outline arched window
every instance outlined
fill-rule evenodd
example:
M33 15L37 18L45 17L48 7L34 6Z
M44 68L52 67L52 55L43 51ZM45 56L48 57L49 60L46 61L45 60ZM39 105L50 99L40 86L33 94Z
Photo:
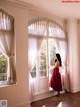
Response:
M15 69L14 64L14 18L3 10L3 9L0 8L0 85L8 83L8 84L13 83L17 82L16 81Z
M67 40L66 35L63 29L60 25L53 21L49 19L45 18L40 18L42 19L36 19L29 22L28 29L28 49L29 49L28 53L29 63L28 61L29 66L29 70L31 74L31 77L35 79L36 78L37 78L37 81L41 82L38 79L41 78L39 79L43 78L47 78L48 76L48 81L51 75L51 70L50 72L47 66L49 66L53 65L54 60L55 56L55 55L57 52L61 54L62 62L63 65L61 69L60 69L62 76L65 72L65 67L67 60L67 55L66 57L67 49ZM38 92L39 90L35 90L38 88L40 89L40 86L39 88L38 85L36 88L35 84L34 82L34 93ZM44 82L43 83L44 85ZM37 85L37 83L36 84Z

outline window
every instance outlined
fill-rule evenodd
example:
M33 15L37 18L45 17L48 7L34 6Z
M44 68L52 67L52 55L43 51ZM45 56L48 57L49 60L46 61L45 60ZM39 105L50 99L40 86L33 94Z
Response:
M43 40L42 46L40 51L39 55L38 59L39 57L39 73L40 77L47 76L47 40Z
M64 32L62 28L56 23L52 21L50 21L47 19L42 19L34 21L33 22L33 23L29 25L28 30L29 35L29 39L32 38L30 39L34 38L36 42L36 48L38 56L36 59L36 61L34 65L32 71L31 69L31 74L34 79L38 74L41 77L46 77L48 75L48 71L47 66L53 65L54 60L55 56L55 53L61 49L58 48L62 48L63 43L64 41L65 45L64 48L66 45L66 37ZM61 51L64 51L63 48ZM65 55L65 53L63 52L62 53ZM34 48L33 49L34 51ZM34 53L35 55L35 52Z
M4 83L8 84L6 83L10 84L15 82L13 81L16 81L15 69L14 64L14 18L4 11L5 10L0 9L0 85L4 84ZM15 74L15 78L14 76Z
M35 58L34 59L33 63L36 63L32 65L35 65L31 67L33 67L32 70L30 70L32 77L32 78L36 78L38 74L39 77L47 77L48 75L48 70L47 66L52 66L54 61L56 52L59 52L62 56L66 56L66 38L65 33L61 26L51 20L44 18L43 19L39 19L32 22L31 21L28 27L29 40L33 38L35 39L36 43L36 48L37 54ZM35 54L34 49L35 48L31 46L34 54ZM63 67L61 68L61 72L64 71ZM63 66L64 66L64 60L63 62ZM64 42L64 47L63 45ZM30 43L29 45L31 45ZM30 56L30 53L29 54Z
M5 57L6 56L1 53L0 54L0 80L1 82L6 81L7 81L7 58Z
M32 77L35 78L36 76L36 72L39 71L39 76L42 77L46 77L48 74L48 70L47 66L52 66L55 58L56 50L55 45L53 39L46 39L48 40L43 40L39 55L36 61L36 63L31 72ZM49 72L52 73L52 71Z
M28 26L28 62L29 66L28 64L30 74L31 74L29 79L30 85L30 89L32 93L31 93L33 96L47 92L53 89L49 88L49 81L51 77L53 70L49 70L48 67L48 66L52 66L54 63L55 55L57 52L60 53L62 61L62 65L63 65L60 70L61 74L62 84L63 82L63 87L65 87L64 84L66 80L65 81L66 74L65 76L66 72L67 69L66 68L67 57L66 52L67 54L67 42L66 35L63 29L60 25L53 21L49 19L45 18L39 18L41 19L37 19L30 21L30 22Z

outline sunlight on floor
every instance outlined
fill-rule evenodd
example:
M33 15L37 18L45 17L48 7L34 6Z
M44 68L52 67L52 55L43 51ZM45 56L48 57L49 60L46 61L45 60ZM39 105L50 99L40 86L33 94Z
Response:
M62 107L62 102L60 102L57 107ZM44 104L42 107L46 107Z
M45 105L41 106L44 107L45 107Z
M62 107L62 103L61 101L57 107Z

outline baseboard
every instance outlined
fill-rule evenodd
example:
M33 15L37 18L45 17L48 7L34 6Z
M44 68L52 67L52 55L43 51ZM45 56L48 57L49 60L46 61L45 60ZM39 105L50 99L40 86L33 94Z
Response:
M10 107L31 107L30 102L23 102L25 103L21 103L13 105L7 106Z
M73 93L79 92L80 91L80 87L76 87L78 88L72 88L71 91Z
M54 92L52 91L49 92L37 95L32 98L32 102L35 101L39 100L50 97L54 95Z
M49 91L49 92L37 95L32 98L31 102L37 101L45 98L51 97L56 95L56 92L52 90L53 91ZM62 92L59 93L61 94L66 93L64 92L66 91L62 91Z

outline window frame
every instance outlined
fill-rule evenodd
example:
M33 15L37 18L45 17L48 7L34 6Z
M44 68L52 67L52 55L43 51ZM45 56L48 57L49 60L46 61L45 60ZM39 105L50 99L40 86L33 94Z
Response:
M47 48L46 46L46 53L47 51L46 56L46 63L47 61L46 66L50 66L49 61L49 53L48 52L49 48L48 50L49 44L48 40L51 39L53 40L53 37L49 36L45 36L47 37L43 37L46 41L47 45L46 43ZM44 78L48 77L48 67L46 68L47 74L46 72L46 76L43 76L41 77L39 73L39 62L40 64L39 59L40 58L38 54L38 57L36 61L36 64L33 66L36 66L36 76L40 77L38 78ZM34 35L34 38L36 38L36 35ZM37 77L33 77L31 78L35 78ZM42 47L41 46L41 48L42 48ZM41 49L40 50L41 52ZM40 53L40 52L39 51L39 53ZM31 71L31 73L32 73L32 72Z

